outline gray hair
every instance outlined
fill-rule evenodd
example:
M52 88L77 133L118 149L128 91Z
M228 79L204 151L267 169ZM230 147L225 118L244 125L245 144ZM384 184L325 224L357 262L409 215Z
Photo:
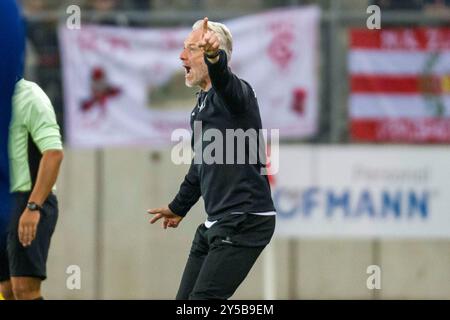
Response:
M232 35L228 27L221 23L216 22L208 21L208 30L214 32L218 36L220 44L219 47L220 49L224 50L227 55L228 61L231 60L232 48ZM194 23L192 30L196 30L203 27L203 20L199 20Z

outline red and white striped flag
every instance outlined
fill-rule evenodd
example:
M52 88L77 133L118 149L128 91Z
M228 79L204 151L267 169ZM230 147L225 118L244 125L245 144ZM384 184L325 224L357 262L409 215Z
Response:
M351 137L355 141L404 142L450 142L450 28L395 28L378 30L356 29L350 30L350 47L348 61L350 80L349 112Z

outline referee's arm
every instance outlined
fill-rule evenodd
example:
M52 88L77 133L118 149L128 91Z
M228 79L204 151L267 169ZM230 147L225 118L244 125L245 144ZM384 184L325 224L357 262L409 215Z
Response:
M40 163L36 183L29 198L29 202L33 202L42 207L43 204L50 193L57 179L60 166L63 159L63 154L62 150L48 150L43 153ZM39 213L30 211L27 207L20 218L18 232L20 241L24 247L31 245L31 243L35 238L40 217Z
M61 140L60 129L57 123L53 107L49 99L35 99L29 109L30 111L24 122L32 138L42 155L40 162L35 184L30 196L29 202L34 202L42 206L49 195L56 182L61 164L63 159L62 141Z
M45 201L49 195L52 189L56 182L59 172L60 166L62 162L63 158L63 151L55 149L56 150L48 150L43 152L42 158L40 162L36 183L29 198L29 202L35 202L41 206Z
M42 207L56 182L63 157L62 145L60 133L52 105L48 99L42 99L36 98L29 107L29 112L24 120L25 125L32 138L42 155L39 165L36 181L29 198L29 202L33 202ZM35 238L40 217L39 212L31 211L27 207L19 220L19 230L18 228L19 240L24 247L29 246Z

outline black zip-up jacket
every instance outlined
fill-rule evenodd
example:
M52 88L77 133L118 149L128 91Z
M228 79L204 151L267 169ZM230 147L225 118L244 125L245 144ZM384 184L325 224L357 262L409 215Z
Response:
M245 142L245 164L237 164L237 139L234 144L234 164L227 164L226 129L241 129L247 132L248 128L258 133L262 126L258 103L254 92L250 85L233 74L228 66L226 53L221 49L219 61L213 64L205 58L212 84L212 88L207 92L200 92L197 105L192 112L190 122L192 130L194 130L194 121L201 121L202 129L202 134L209 129L215 129L221 131L223 138L223 161L210 164L204 162L197 164L193 161L176 197L169 205L170 210L179 216L185 216L190 209L202 195L209 221L213 221L231 213L255 213L275 211L271 195L270 187L267 176L261 174L261 169L265 164L259 156L256 163L249 160L256 154L249 149L249 138ZM252 139L263 145L264 140L256 135L250 135ZM213 137L212 142L203 141L201 147L203 152L210 143L216 142ZM195 151L194 142L194 134L192 134L191 146ZM199 106L204 102L204 107L199 111ZM260 153L265 156L264 152Z

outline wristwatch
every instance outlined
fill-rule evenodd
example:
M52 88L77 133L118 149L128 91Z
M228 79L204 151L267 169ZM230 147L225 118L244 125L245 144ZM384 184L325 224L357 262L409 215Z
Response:
M27 207L30 211L38 211L42 210L42 207L40 206L34 202L28 202Z

